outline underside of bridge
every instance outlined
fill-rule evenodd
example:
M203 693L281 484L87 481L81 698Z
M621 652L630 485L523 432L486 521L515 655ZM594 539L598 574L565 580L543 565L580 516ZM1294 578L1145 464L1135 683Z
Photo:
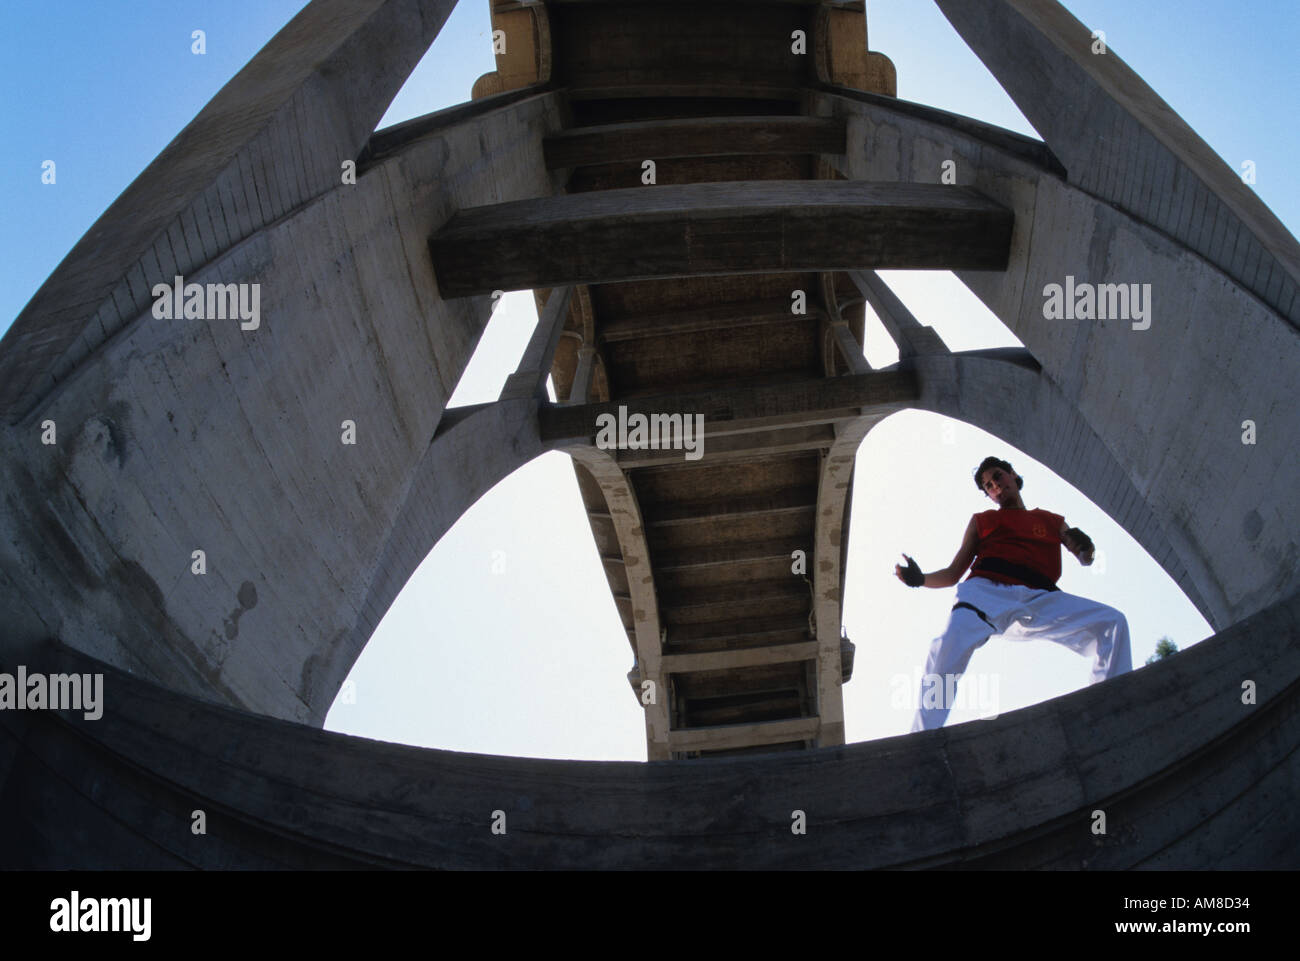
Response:
M1296 866L1298 849L1299 530L1293 385L1300 368L1300 247L1275 217L1118 56L1092 56L1090 33L1053 0L935 0L1043 137L1042 142L896 98L892 64L868 48L863 3L808 0L494 2L499 69L477 81L472 102L374 133L376 123L455 5L451 0L313 0L192 122L75 247L0 343L4 499L0 509L0 669L106 672L105 718L56 711L0 713L0 866L934 866ZM841 689L854 664L840 618L855 454L871 426L905 407L941 412L987 429L1044 462L1119 522L1158 561L1219 633L1179 658L996 721L845 747ZM631 693L645 708L648 765L542 762L397 748L315 731L383 613L440 536L493 484L548 449L568 452L632 657ZM1026 347L954 354L894 296L876 269L953 269ZM497 403L446 409L500 291L528 289L540 305L536 333ZM1146 329L1119 318L1046 322L1040 291L1069 277L1080 283L1150 283L1156 312ZM153 289L178 277L200 284L259 284L261 325L196 318L157 321ZM873 371L861 353L866 304L900 347L898 364ZM637 422L684 428L699 416L704 434L652 446L631 440ZM812 845L782 849L794 808L829 826ZM220 812L218 839L196 847L185 817L196 806ZM1237 425L1253 412L1287 441L1246 448ZM1099 806L1121 825L1104 843L1088 830ZM514 817L508 846L488 830L495 809ZM576 812L564 802L576 788L598 800ZM608 423L627 426L623 444L601 442ZM191 576L194 548L210 568Z
M548 79L562 90L563 127L543 139L543 157L559 181L552 197L461 210L432 237L432 252L440 293L458 295L563 284L574 287L550 373L566 409L543 412L542 441L592 447L599 416L624 421L703 417L705 441L688 457L675 433L648 449L582 450L574 464L591 528L636 661L629 677L635 698L646 698L648 751L651 760L793 750L843 743L841 684L851 676L853 646L839 627L853 455L867 425L917 400L916 378L908 372L872 373L862 357L864 284L884 288L864 267L1004 268L1012 214L973 191L931 185L851 183L824 158L845 154L847 120L809 115L809 91L821 83L875 81L875 93L893 95L892 65L867 51L863 10L814 4L755 4L740 18L730 4L657 5L642 3L493 7L507 53L475 91L508 89ZM617 519L604 493L612 477L635 516ZM603 473L583 465L603 459Z

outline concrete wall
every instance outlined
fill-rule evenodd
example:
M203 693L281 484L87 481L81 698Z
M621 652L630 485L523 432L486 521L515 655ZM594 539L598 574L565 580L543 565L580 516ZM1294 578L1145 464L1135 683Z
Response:
M650 763L545 761L421 749L318 731L174 694L68 651L43 650L34 665L46 671L104 671L105 716L92 722L73 712L0 713L0 754L15 758L0 797L0 866L22 868L233 868L366 866L460 868L716 869L933 867L1258 869L1300 867L1300 751L1300 597L1292 597L1171 658L1082 691L1000 717L912 735L783 755ZM191 833L194 810L207 812L207 834ZM1257 703L1243 704L1244 680L1257 683ZM806 814L807 834L790 831L796 809ZM505 814L505 834L491 832L496 810ZM1092 832L1098 809L1106 814L1106 834Z
M1008 424L1002 436L1044 462L1124 524L1180 584L1210 623L1220 627L1293 593L1300 585L1300 493L1279 479L1300 476L1292 387L1300 367L1300 337L1291 323L1194 251L1134 217L1059 178L1050 169L969 126L959 129L938 112L892 109L875 98L826 94L818 99L817 114L849 118L849 151L841 171L859 179L938 182L944 160L956 160L957 183L971 185L1016 211L1010 266L1005 273L965 271L958 274L1026 346L1056 390L1082 416L1077 428L1043 434ZM1134 330L1132 320L1046 320L1043 313L1045 285L1065 283L1068 274L1078 283L1149 283L1152 309L1149 329ZM1242 422L1249 419L1257 425L1258 444L1242 444ZM1101 440L1105 453L1094 452L1092 434ZM959 411L953 414L995 431Z
M183 270L186 283L248 283L260 286L260 327L243 331L238 320L158 320L147 302L24 418L0 434L3 457L0 510L0 614L9 628L0 644L0 663L20 664L36 642L51 636L167 686L279 717L319 724L388 601L437 538L411 544L395 570L390 537L442 413L491 313L488 298L441 301L428 259L427 237L459 208L549 193L554 188L541 157L541 137L559 123L554 96L510 94L447 114L363 169L354 186L341 180L301 203L288 196L257 231ZM25 332L42 318L40 294L0 353L10 367L22 360ZM328 151L337 173L337 155L356 156L362 144L310 139L292 149ZM131 191L171 178L185 157L151 167ZM108 213L94 231L131 233L130 209ZM254 167L244 185L253 198L278 188ZM206 551L207 574L190 573L194 550ZM344 420L356 422L356 445L342 444ZM76 250L47 289L85 259ZM56 424L57 444L43 445L41 423ZM392 23L373 23L383 36L403 31ZM439 479L460 491L456 473Z

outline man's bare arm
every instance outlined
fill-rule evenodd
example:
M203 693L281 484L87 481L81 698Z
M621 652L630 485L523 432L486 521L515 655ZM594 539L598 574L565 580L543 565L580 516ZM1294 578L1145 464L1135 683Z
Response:
M924 574L924 583L916 585L932 588L944 588L953 586L957 583L973 561L977 551L978 535L974 517L972 517L965 532L962 543L950 565L946 568L933 572ZM903 568L896 564L895 575L906 584ZM911 564L915 562L904 553L904 558Z
M1088 535L1076 528L1067 527L1063 518L1060 533L1063 545L1078 559L1082 566L1088 566L1092 564L1094 559L1094 546Z

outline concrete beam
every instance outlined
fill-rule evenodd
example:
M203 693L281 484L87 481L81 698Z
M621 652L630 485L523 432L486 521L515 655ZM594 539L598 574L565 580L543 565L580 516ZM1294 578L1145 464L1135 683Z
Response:
M668 744L669 724L667 687L661 666L662 650L660 611L650 556L636 493L625 472L610 453L583 444L564 448L577 463L583 466L600 487L616 534L629 589L627 604L631 610L635 641L634 647L641 679L652 681L661 693L650 705L644 705L648 761L670 759Z
M563 287L551 291L516 371L508 377L500 396L502 400L534 397L541 403L548 403L546 383L550 374L556 349L569 314L569 306L573 288Z
M667 674L724 670L812 660L817 657L817 644L813 640L798 643L693 654L665 655L662 661L662 670Z
M793 537L707 548L696 548L655 552L655 569L662 573L712 567L729 567L734 565L775 559L790 562L792 551L803 549L806 553L810 545L806 538Z
M834 443L835 431L833 424L815 426L764 430L714 438L703 445L701 459L689 463L712 464L727 461L748 460L757 457L765 458L775 455L828 449ZM683 450L629 450L617 451L617 463L626 470L664 466L681 466L684 462Z
M598 433L597 419L606 414L618 420L624 407L627 419L637 414L647 417L673 413L704 416L705 431L710 437L769 430L794 423L815 424L855 416L865 407L891 412L905 407L918 396L919 386L911 371L886 371L773 385L654 397L579 406L548 406L539 411L540 435L548 443L565 443L577 440L592 441Z
M792 300L777 300L713 304L694 309L677 311L667 314L643 315L606 321L600 325L599 336L602 341L609 343L652 337L757 326L773 325L814 321L825 317L825 311L813 304L806 304L807 314L796 315L791 312Z
M840 356L844 359L851 375L864 375L872 370L865 357L862 344L855 338L846 320L840 320L830 325L830 329Z
M795 719L744 724L703 727L670 732L669 741L670 750L674 752L705 750L718 750L778 744L792 741L811 740L818 736L819 718L799 718Z
M812 488L793 488L770 494L766 493L699 502L678 502L655 508L651 516L645 518L648 527L665 527L714 522L718 518L735 519L754 516L773 516L782 514L810 512L815 509L816 490Z
M808 117L777 117L741 117L651 121L568 129L546 138L543 145L548 170L624 161L707 156L845 153L845 125L840 121Z
M930 184L829 181L760 181L733 183L709 183L618 189L540 198L462 210L431 237L430 246L441 297L458 298L492 291L659 278L778 272L820 271L868 267L889 268L1003 270L1007 262L1013 219L1009 211L969 188Z
M808 638L809 624L805 614L784 614L764 620L761 628L755 628L752 618L678 625L669 630L667 642L670 647L704 645L715 650L728 649L754 648L780 643L796 643Z

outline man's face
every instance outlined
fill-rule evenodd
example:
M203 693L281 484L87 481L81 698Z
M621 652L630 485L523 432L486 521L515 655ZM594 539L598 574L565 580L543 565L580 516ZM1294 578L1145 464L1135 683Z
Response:
M1015 499L1019 489L1014 474L995 466L985 471L981 476L981 485L988 497L1001 505Z

